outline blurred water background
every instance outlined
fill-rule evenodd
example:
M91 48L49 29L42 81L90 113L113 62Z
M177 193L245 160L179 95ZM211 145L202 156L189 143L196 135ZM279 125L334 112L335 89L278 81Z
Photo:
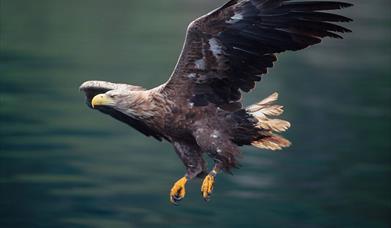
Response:
M276 227L390 227L391 202L390 167L391 156L390 125L391 83L390 76L391 31L390 1L386 0L351 0L355 7L338 12L355 19L354 23L348 25L355 33L345 35L345 40L327 40L320 45L297 53L287 53L280 55L279 61L254 91L246 96L244 102L250 104L276 91L280 91L281 103L287 108L283 118L290 120L293 126L286 135L295 144L282 152L260 151L249 147L243 148L242 168L235 171L235 175L219 175L212 200L206 204L201 198L199 190L200 181L195 181L187 186L187 196L180 207L171 206L168 200L168 192L174 182L184 174L184 168L170 145L147 138L129 127L85 106L83 94L78 91L78 86L84 81L94 79L131 83L150 88L165 81L174 67L182 45L187 25L191 20L224 3L224 0L165 0L77 1L41 0L37 1L1 0L0 4L0 137L0 227Z

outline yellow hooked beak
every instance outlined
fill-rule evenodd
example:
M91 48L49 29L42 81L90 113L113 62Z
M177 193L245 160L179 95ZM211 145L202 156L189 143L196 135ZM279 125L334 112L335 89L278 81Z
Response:
M107 106L114 105L114 100L105 94L99 94L94 97L93 98L91 102L92 107L95 108L97 106Z

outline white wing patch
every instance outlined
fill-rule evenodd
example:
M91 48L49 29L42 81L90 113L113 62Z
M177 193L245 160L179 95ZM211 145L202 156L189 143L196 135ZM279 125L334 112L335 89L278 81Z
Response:
M210 40L209 38L209 43L210 49L215 57L218 58L218 56L222 54L222 48L219 44L217 40L215 38L211 38Z
M204 59L198 59L200 60L196 60L194 63L196 68L202 70L206 69L205 68L205 63Z
M219 138L220 134L220 132L216 130L214 130L210 136L210 137L215 139Z
M186 76L191 79L195 79L197 75L195 73L191 73Z
M231 24L237 23L238 22L243 19L243 15L241 13L235 12L235 13L230 19L226 21L226 23Z

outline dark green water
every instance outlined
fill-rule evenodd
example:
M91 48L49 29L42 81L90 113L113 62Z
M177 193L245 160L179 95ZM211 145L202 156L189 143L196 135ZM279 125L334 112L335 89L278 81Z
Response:
M276 66L251 94L247 95L244 102L250 104L275 91L280 91L281 102L286 108L285 118L290 120L293 126L286 135L295 144L289 149L279 152L260 151L249 147L243 148L242 168L236 171L234 176L226 175L219 176L212 201L204 204L199 193L200 181L195 181L187 186L187 196L180 207L173 207L168 200L168 192L173 182L185 173L182 165L170 145L147 138L126 126L85 106L83 96L78 90L79 84L86 80L96 79L137 84L150 88L166 80L176 62L183 40L185 28L190 20L223 3L223 1L197 0L91 1L43 1L2 0L0 10L0 137L0 227L239 227L389 227L391 210L391 145L390 141L391 93L391 31L390 3L386 0L368 1L364 0L350 1L357 5L342 12L356 20L349 27L355 31L342 41L326 40L323 44L298 53L283 54Z

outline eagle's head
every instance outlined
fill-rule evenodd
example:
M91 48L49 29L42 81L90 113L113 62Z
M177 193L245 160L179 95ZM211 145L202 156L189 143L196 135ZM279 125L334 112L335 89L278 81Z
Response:
M129 125L148 136L152 136L159 140L166 137L147 126L143 119L147 118L152 115L156 115L156 113L151 113L150 103L148 97L149 92L143 88L139 86L101 81L87 81L80 86L80 90L84 92L86 96L86 102L89 107L100 111L111 116L116 119Z
M152 113L150 100L149 96L150 92L142 88L142 87L125 84L119 84L107 82L97 81L90 81L82 84L83 85L79 88L86 93L87 105L92 108L111 115L118 112L131 117L139 119L144 119L154 115L156 113Z
M121 90L111 90L107 92L95 95L92 99L91 101L91 105L94 109L98 108L98 109L103 106L106 107L112 107L110 108L120 107L124 100L130 100L131 96L130 92L125 91Z
M115 90L110 90L104 93L101 93L94 96L91 101L91 107L98 110L103 111L109 109L113 109L118 111L124 114L131 116L135 118L139 118L143 119L154 114L148 112L149 107L150 103L148 97L147 99L148 94L144 91L134 91L126 89L113 89Z
M139 94L145 91L142 87L125 84L118 83L114 83L102 81L88 81L83 83L80 87L81 91L85 92L86 96L87 105L92 108L96 109L115 108L120 108L126 105L128 106L140 97Z

